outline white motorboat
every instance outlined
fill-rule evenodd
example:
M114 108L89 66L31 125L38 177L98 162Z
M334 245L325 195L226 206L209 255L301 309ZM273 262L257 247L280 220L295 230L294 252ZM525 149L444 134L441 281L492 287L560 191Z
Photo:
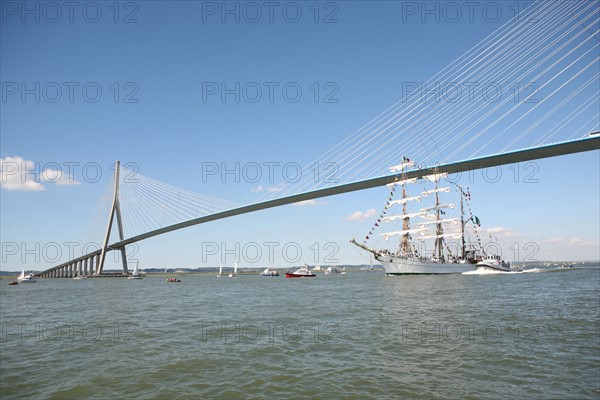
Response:
M485 258L476 264L476 270L480 271L505 272L520 272L523 270L520 268L512 268L509 261L502 260L499 256L493 255L495 256L489 256Z
M36 281L34 274L31 273L26 275L24 270L23 269L17 280L20 283L35 283Z
M330 266L325 270L325 274L340 274L343 272L339 268Z
M301 278L312 277L316 277L316 275L313 271L309 270L309 269L308 265L304 265L306 266L301 267L294 271L286 271L286 278Z
M269 268L267 267L260 275L260 276L264 276L271 277L279 276L279 273L274 269Z

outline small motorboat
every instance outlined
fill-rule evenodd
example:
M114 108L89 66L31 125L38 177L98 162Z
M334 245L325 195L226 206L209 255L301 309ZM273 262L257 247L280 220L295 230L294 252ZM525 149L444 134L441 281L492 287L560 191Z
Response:
M172 278L167 278L166 282L172 283L181 282L181 280L177 278L171 277Z
M339 268L330 266L325 270L325 274L329 275L332 274L340 274L343 272Z
M36 281L33 274L25 274L24 269L17 279L18 283L35 283Z
M11 281L7 284L10 285L17 285L20 283L17 281Z
M476 270L480 270L498 272L521 272L522 268L517 267L512 269L509 262L501 259L500 256L494 255L492 256L488 256L476 264Z
M572 269L573 267L573 265L568 263L565 263L561 264L560 268L563 269Z
M309 270L308 265L304 265L306 266L301 267L294 271L286 271L286 278L299 278L316 277L315 273Z
M267 268L259 275L261 276L272 277L279 276L279 274L275 269Z

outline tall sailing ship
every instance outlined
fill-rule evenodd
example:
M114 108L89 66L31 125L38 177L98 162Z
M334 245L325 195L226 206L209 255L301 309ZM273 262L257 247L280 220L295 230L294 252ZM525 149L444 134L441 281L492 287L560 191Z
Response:
M382 265L387 275L422 274L443 274L460 273L476 270L476 264L484 258L479 237L476 242L467 243L465 229L468 224L479 225L478 217L473 216L469 209L469 217L465 219L465 202L470 199L470 194L460 186L454 185L460 197L460 205L459 216L453 217L448 216L457 208L455 203L443 203L440 198L451 192L451 186L440 187L439 182L448 175L436 173L419 179L415 178L406 179L406 170L416 165L404 156L402 164L390 167L390 171L398 173L396 181L387 185L390 189L390 195L383 211L373 228L378 228L381 223L401 222L401 230L385 232L379 235L387 241L393 237L401 238L395 249L382 248L378 249L368 246L367 241L374 235L372 230L361 244L352 238L351 243L372 254ZM420 185L424 188L419 195L409 195L408 185ZM401 187L401 199L392 200L398 187ZM391 215L386 214L401 207L401 212ZM417 210L410 210L417 203L422 203ZM422 207L424 202L433 202L429 206Z

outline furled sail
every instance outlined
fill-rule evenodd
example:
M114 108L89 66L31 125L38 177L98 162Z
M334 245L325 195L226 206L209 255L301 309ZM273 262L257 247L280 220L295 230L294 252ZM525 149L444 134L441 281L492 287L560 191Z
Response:
M429 230L426 228L418 228L414 229L402 230L400 231L388 232L380 234L380 236L384 237L386 240L390 237L394 236L410 234L427 232Z
M443 179L447 177L448 175L448 173L440 173L436 174L433 174L422 177L432 182L437 182L441 179Z
M441 188L429 190L422 192L422 196L425 197L430 196L428 195L436 193L440 192L444 192L448 193L450 192L450 188L448 187L443 187L445 188Z
M450 208L454 209L455 208L455 204L453 203L449 203L451 204L441 204L434 206L420 209L420 211L425 212L429 211L438 210L446 208Z
M386 185L390 188L400 185L416 183L417 179L418 178L411 178L409 179L408 179L397 181Z
M446 238L459 239L463 236L459 233L444 233L446 234L434 235L428 235L417 237L418 240L437 239L442 238Z
M390 167L389 168L390 172L392 172L392 173L404 170L405 168L414 166L415 164L414 162L406 161L400 164Z
M418 213L406 214L402 214L394 215L382 218L382 220L386 222L390 222L395 220L402 219L413 218L419 216L421 216L425 213L421 212L416 212Z
M459 219L457 218L452 218L448 219L442 219L433 221L421 222L418 223L419 226L423 226L435 224L448 223L457 223Z
M421 196L416 196L412 197L407 197L402 199L396 200L390 202L390 205L397 204L404 204L407 202L412 201L416 201L420 202L421 200Z

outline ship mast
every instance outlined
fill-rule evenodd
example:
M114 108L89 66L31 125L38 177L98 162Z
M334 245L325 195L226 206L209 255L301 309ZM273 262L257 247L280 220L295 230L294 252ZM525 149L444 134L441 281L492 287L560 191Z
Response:
M443 233L442 224L440 223L440 219L441 211L439 207L439 195L437 190L438 188L437 179L435 188L436 190L435 197L436 195L436 204L435 202L436 209L437 227L436 234L437 236L435 244L435 250L439 259L443 258L442 257L442 246L443 248L442 241L443 241L442 237Z
M460 219L461 227L461 245L462 253L461 257L464 261L465 259L465 234L464 229L465 225L464 218L463 199L464 193L462 187L463 186L458 186L460 193L460 199L461 211L460 209L461 215Z
M402 255L406 257L408 253L408 233L407 234L403 235L402 244L402 248L403 252ZM403 229L404 231L408 231L409 227L409 218L404 217L406 218L402 219L404 220L403 225ZM406 190L405 186L407 185L402 185L402 199L406 199ZM407 205L406 201L403 205L403 215L406 216L407 212Z

